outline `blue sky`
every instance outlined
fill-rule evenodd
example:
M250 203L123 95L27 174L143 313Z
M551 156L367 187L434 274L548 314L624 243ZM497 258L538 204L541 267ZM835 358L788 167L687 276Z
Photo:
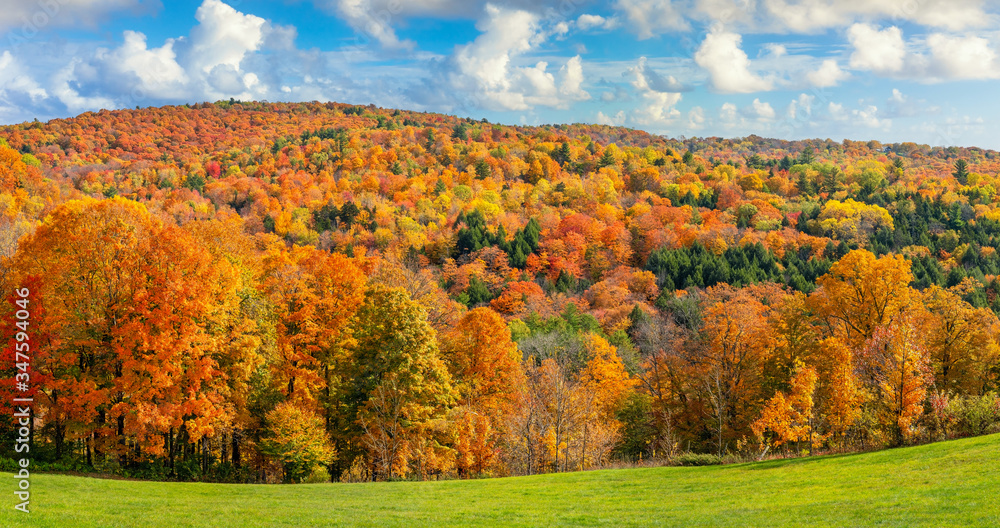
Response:
M600 123L623 125L673 137L695 136L864 139L1000 148L1000 106L994 98L1000 76L1000 2L980 0L622 0L607 3L582 0L231 0L29 0L5 3L0 22L0 124L68 116L91 110L218 100L231 98L277 101L333 101L449 113L511 124Z

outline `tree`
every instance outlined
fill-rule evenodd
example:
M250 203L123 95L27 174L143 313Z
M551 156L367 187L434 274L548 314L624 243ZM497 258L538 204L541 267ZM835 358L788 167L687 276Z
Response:
M808 304L825 326L828 335L841 337L848 346L859 347L880 327L889 325L912 306L914 291L908 286L913 279L910 262L899 255L888 255L878 258L868 250L858 249L850 252L831 267L829 272L817 279L818 289L809 296Z
M790 382L790 390L787 394L779 391L766 404L760 418L752 424L751 428L757 437L763 441L765 431L774 432L773 446L777 447L785 443L807 441L810 449L813 445L813 395L816 389L817 375L816 370L799 361Z
M581 434L581 467L586 469L589 455L591 463L600 463L620 437L621 424L616 418L617 413L637 382L628 374L615 348L603 338L593 333L584 337L584 346L589 359L586 366L579 374L580 394L584 407L583 430Z
M820 362L820 386L818 390L819 398L819 411L825 421L826 437L842 441L846 433L859 417L862 400L861 385L855 373L854 356L850 348L837 338L829 337L820 342L817 357Z
M267 414L268 434L260 445L261 452L281 462L284 470L284 481L289 482L297 482L310 474L316 469L332 462L336 453L331 445L322 419L311 411L303 409L291 402L286 401L279 404Z
M501 316L489 308L481 307L468 311L453 329L442 337L441 355L447 364L459 397L458 404L469 407L487 416L495 427L499 427L505 414L509 413L521 397L525 381L521 360L521 353L511 338L510 330Z
M410 452L411 437L421 433L420 426L429 420L441 415L454 400L450 374L440 357L434 331L426 321L426 312L401 289L375 286L369 288L352 324L354 338L348 370L350 378L347 387L345 417L357 416L356 423L361 429L361 440L372 459L378 478L390 479L407 475Z
M273 239L263 259L264 285L274 306L276 318L277 347L280 359L275 377L276 381L284 385L286 397L299 401L315 404L322 401L329 422L332 392L339 382L336 378L346 358L345 341L350 335L348 324L361 303L363 296L363 274L346 256L299 246L287 251L282 243Z
M903 318L890 326L879 326L860 352L859 365L862 377L871 392L870 402L879 414L883 426L887 428L891 444L898 445L914 436L917 419L923 414L928 388L933 380L928 352L919 342L916 329L909 318Z
M712 418L717 453L720 457L725 453L726 438L731 435L737 419L748 420L754 391L758 390L761 367L773 348L773 337L767 324L770 308L752 295L749 288L735 289L727 285L708 288L702 333L704 348L700 359L702 372L701 377Z
M218 322L220 304L234 300L232 279L180 227L164 225L138 203L116 198L100 201L89 199L68 202L53 211L42 226L20 244L15 266L23 275L43 277L38 297L46 317L37 323L47 342L43 344L47 361L37 367L51 379L42 399L58 454L65 440L85 440L87 453L117 453L124 464L140 453L173 455L175 432L182 441L195 443L227 426L232 417L225 403L226 381L216 359L229 344L213 328Z
M958 181L959 183L963 185L967 184L968 176L969 176L968 165L966 161L962 159L957 159L954 164L954 171L952 174Z
M990 366L996 364L999 355L996 330L1000 322L995 314L987 308L975 308L961 298L960 294L967 294L974 290L971 279L967 280L956 288L946 289L933 285L923 292L923 300L928 313L924 318L923 330L934 373L935 384L938 390L949 392L972 394L982 394L990 380Z

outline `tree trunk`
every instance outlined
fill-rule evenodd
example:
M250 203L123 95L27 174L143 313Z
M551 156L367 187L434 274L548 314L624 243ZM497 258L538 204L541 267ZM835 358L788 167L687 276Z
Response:
M231 444L232 457L232 461L234 468L239 469L241 464L241 458L239 446L239 433L234 430L231 438L232 446Z

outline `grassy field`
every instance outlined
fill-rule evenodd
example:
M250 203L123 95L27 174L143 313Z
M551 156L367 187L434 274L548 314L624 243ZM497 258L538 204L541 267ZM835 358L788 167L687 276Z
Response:
M14 511L13 475L2 474L4 504L0 512L0 527L170 527L447 526L823 526L839 527L870 526L1000 526L1000 435L989 436L865 454L710 467L613 470L472 481L416 482L364 484L242 485L121 481L39 474L32 477L31 514Z

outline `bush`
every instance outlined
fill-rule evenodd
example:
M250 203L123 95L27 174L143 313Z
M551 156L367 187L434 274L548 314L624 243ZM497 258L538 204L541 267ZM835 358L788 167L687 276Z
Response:
M676 465L683 466L698 466L719 465L723 463L723 459L716 455L711 454L685 453L675 457L673 460Z
M327 483L331 482L331 476L325 467L319 466L314 468L312 472L301 481L303 483Z
M949 419L952 436L976 436L985 434L995 429L1000 422L1000 400L995 393L991 392L981 396L957 396L950 399L944 409Z

